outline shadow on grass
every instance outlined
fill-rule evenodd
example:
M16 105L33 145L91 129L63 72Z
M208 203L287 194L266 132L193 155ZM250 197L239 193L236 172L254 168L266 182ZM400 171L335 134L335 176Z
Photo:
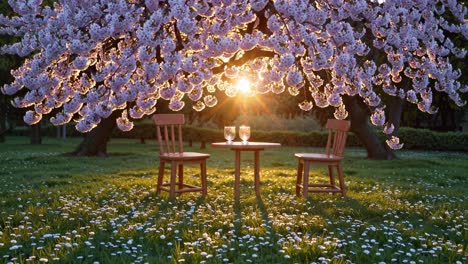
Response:
M267 208L264 203L260 195L257 195L257 204L261 214L263 222L267 228L270 233L269 236L270 236L270 240L275 241L279 240L278 239L276 235L275 231L272 225L272 219L270 219L269 214Z

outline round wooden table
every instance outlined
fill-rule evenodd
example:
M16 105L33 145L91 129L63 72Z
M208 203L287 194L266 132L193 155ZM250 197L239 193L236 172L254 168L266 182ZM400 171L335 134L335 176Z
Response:
M249 142L245 143L239 142L234 142L230 143L224 142L211 143L211 146L215 148L226 148L235 151L235 175L234 194L236 198L239 198L240 192L240 164L241 160L240 155L241 151L254 151L254 186L257 197L260 195L260 167L259 152L267 148L281 147L281 143L259 142Z

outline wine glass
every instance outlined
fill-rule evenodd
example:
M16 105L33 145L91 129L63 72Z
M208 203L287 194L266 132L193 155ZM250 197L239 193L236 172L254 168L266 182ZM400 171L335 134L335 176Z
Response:
M235 138L236 132L236 127L234 126L225 126L224 129L224 136L227 141L228 144L232 144L232 140Z
M250 127L248 126L240 126L239 129L239 136L242 140L243 144L247 144L250 137Z

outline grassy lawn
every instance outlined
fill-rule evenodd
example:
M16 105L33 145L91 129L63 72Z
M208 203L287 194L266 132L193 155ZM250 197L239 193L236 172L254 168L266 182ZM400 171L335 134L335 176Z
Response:
M156 196L155 187L158 162L156 142L140 144L135 140L112 140L109 146L110 156L106 158L68 157L60 155L78 145L79 139L58 140L46 138L42 146L30 146L27 138L13 137L0 146L0 262L9 263L39 262L108 263L311 263L349 263L468 263L467 241L468 237L468 153L399 151L399 161L370 161L365 159L365 150L348 148L343 166L348 189L348 197L344 199L338 195L324 194L311 194L309 199L296 197L294 192L296 161L292 153L319 151L319 149L284 147L261 152L261 199L256 199L253 187L253 164L250 152L243 156L240 204L233 200L233 153L228 150L209 148L203 151L212 154L208 162L208 195L203 201L198 193L179 196L175 201L170 201L166 192ZM311 181L326 181L325 167L311 169ZM186 178L198 184L198 169L193 167L188 169ZM186 150L200 151L197 145Z

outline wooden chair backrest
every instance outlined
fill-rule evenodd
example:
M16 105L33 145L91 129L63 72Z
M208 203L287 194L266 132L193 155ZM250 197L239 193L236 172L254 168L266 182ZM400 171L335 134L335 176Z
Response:
M342 157L346 143L347 133L349 131L351 123L346 120L328 119L327 122L326 127L328 130L328 136L326 150L326 155L334 155Z
M182 127L185 121L183 114L155 114L152 118L156 126L157 132L157 139L158 139L160 155L169 154L183 153Z

